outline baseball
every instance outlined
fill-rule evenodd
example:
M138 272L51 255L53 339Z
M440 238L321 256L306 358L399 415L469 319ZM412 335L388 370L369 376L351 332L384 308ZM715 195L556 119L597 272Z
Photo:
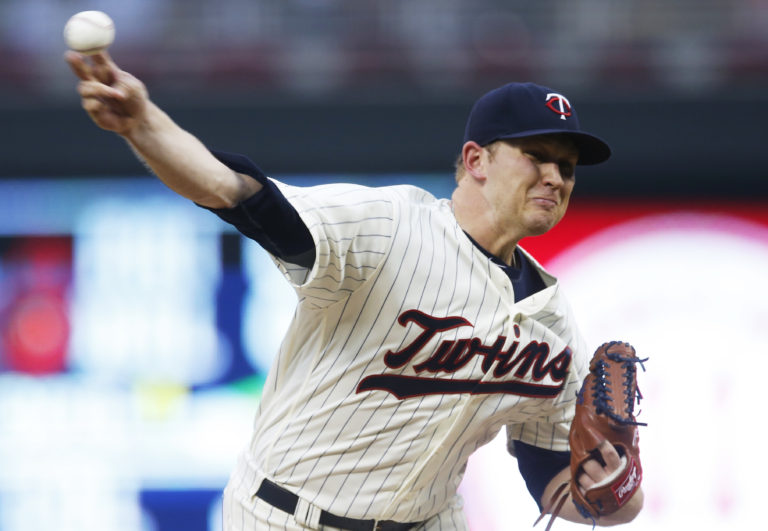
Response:
M65 25L63 35L69 49L86 54L94 54L102 51L112 44L115 34L115 29L113 21L106 13L99 11L82 11L72 16Z

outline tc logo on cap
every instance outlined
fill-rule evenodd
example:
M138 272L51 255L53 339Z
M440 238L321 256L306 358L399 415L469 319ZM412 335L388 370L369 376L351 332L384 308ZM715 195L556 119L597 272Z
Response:
M548 93L546 97L547 98L546 105L549 109L558 114L559 114L561 119L564 120L572 115L571 106L566 97L557 93Z

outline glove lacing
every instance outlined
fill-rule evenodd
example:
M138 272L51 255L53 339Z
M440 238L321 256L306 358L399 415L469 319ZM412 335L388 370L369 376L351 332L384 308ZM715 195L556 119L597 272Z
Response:
M635 380L636 369L635 364L639 364L645 372L644 362L649 358L628 357L615 353L606 352L605 357L622 365L624 376L623 389L625 396L624 402L627 416L623 417L615 412L613 406L609 403L613 401L610 395L612 389L607 377L607 362L602 359L597 362L593 371L595 378L592 393L593 402L597 414L604 414L618 423L625 425L645 426L648 424L636 421L633 414L636 400L639 405L642 396L640 389L632 385Z

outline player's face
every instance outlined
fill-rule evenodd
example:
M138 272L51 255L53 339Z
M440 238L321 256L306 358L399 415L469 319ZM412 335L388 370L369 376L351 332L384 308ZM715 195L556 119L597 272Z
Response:
M545 233L561 220L565 213L575 182L575 166L578 159L578 151L567 138L552 136L537 136L510 141L502 141L489 157L487 169L489 201L494 208L497 223L500 229L514 231L519 238Z

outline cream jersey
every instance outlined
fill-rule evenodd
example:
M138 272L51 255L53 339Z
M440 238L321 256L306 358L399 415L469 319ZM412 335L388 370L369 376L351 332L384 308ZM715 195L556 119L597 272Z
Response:
M316 246L316 260L311 270L274 259L299 296L296 312L266 381L251 441L241 462L313 504L340 516L420 522L444 509L453 499L470 455L506 426L508 437L547 449L568 450L568 431L577 393L587 369L586 347L558 282L533 261L548 287L515 304L511 279L473 244L454 219L450 202L411 185L374 188L345 184L299 188L275 182L308 227Z

